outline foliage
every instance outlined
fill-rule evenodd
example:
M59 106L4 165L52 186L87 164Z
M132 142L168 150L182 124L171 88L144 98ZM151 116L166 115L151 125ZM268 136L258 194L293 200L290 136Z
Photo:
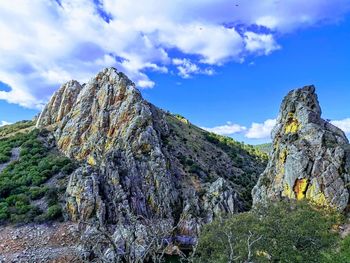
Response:
M246 210L250 209L252 201L251 191L256 184L259 176L256 171L256 166L259 165L264 168L267 165L268 155L251 145L245 144L243 142L239 142L229 137L218 135L214 133L207 133L207 132L203 134L207 140L212 143L216 145L229 155L237 167L242 168L244 174L240 176L229 178L232 182L240 187L239 191Z
M55 204L51 206L50 206L47 211L46 215L46 219L49 220L54 220L60 218L62 214L62 210L60 205L56 204Z
M260 151L265 153L268 154L269 154L272 148L272 144L270 143L266 143L264 144L254 145L254 147Z
M248 153L253 156L262 161L263 161L267 162L268 158L267 154L261 151L257 148L251 145L236 141L233 139L229 137L218 135L214 133L205 133L206 139L212 143L216 144L218 146L228 153L231 158L238 161L239 155L244 155Z
M329 251L326 251L320 261L322 263L350 263L350 235L349 235L339 242L339 246L336 247L336 248Z
M337 234L332 230L333 226L339 223L341 217L334 212L321 209L310 205L305 202L280 202L271 204L248 212L235 215L224 220L217 220L205 227L200 237L197 252L197 256L196 260L203 263L208 262L215 263L230 262L319 262L323 252L333 248L338 238Z
M20 147L20 159L10 163L0 174L0 222L29 222L39 219L40 222L43 218L52 219L57 218L60 214L57 208L58 200L57 189L53 189L45 185L45 182L57 173L62 172L68 174L72 172L74 168L74 164L67 158L51 152L40 139L40 133L37 129L25 134L20 133L7 138L0 139L0 155L11 156L11 148ZM42 198L45 197L46 202L49 206L48 212L41 211L40 208L34 205L34 201Z
M8 135L19 131L23 129L30 128L28 127L34 126L34 121L22 121L9 125L7 125L0 127L0 138Z
M182 122L186 124L189 124L189 122L186 118L179 114L174 114L173 116Z

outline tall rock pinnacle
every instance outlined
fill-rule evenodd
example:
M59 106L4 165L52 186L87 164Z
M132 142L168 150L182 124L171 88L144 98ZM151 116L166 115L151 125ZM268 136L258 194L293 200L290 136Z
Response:
M54 95L41 114L37 122L37 127L49 130L57 145L58 149L71 158L77 160L78 167L70 176L66 191L66 213L68 218L74 221L87 222L94 227L108 227L108 231L122 251L135 257L141 257L156 235L162 240L169 239L169 249L173 246L190 246L194 244L202 226L224 213L235 213L245 209L250 198L249 194L243 195L247 187L246 181L261 173L266 162L238 146L226 145L227 153L220 145L220 141L209 134L180 117L167 113L144 100L134 84L122 73L113 68L108 68L100 72L86 84L81 85L74 80L63 85ZM86 229L85 242L88 247L93 233ZM102 243L97 251L110 251Z
M350 179L349 173L350 169L349 143L344 133L338 128L321 118L321 112L314 86L306 86L306 87L292 91L283 99L276 125L272 133L273 137L273 147L268 165L253 190L253 200L254 204L269 200L290 199L307 199L314 203L335 208L341 211L345 209L349 202L349 191L348 187Z

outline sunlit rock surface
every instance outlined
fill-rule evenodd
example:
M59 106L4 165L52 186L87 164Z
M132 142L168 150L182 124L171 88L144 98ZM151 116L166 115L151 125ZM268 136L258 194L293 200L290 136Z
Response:
M349 205L349 176L350 164L349 143L343 131L321 118L321 111L314 86L307 86L303 88L291 91L284 99L282 103L276 125L272 133L273 137L273 147L268 165L253 190L253 200L254 204L271 200L279 200L284 198L295 199L307 199L319 205L329 206L342 211Z
M69 218L74 221L88 223L93 228L103 227L108 230L110 235L123 253L130 253L141 256L155 234L160 235L171 245L175 243L181 246L193 245L203 224L208 223L223 213L234 213L245 210L239 190L245 185L236 185L234 181L250 182L250 176L263 172L264 162L244 151L237 152L237 158L244 161L244 165L237 165L228 154L219 147L206 139L206 132L188 122L178 118L157 108L143 99L140 93L126 76L112 67L102 71L86 84L81 85L75 81L68 82L55 94L38 119L37 127L50 130L55 138L59 149L68 156L79 161L81 165L70 177L66 193L66 210ZM96 232L89 227L84 235L88 241L92 240L91 236ZM106 253L111 250L106 246Z

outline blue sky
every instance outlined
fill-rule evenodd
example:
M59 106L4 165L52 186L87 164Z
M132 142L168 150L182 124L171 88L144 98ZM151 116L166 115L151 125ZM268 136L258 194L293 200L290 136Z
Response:
M234 6L231 1L163 1L159 8L165 11L160 15L154 15L155 10L150 7L154 0L144 0L136 10L128 1L116 0L91 1L83 0L52 2L45 4L41 1L35 1L30 5L15 9L15 0L11 4L0 2L0 54L2 58L0 65L0 124L32 118L60 85L71 78L84 82L104 67L113 66L126 73L138 86L147 100L164 109L181 114L197 125L248 143L256 144L269 141L269 134L283 97L289 90L309 84L316 85L324 117L332 120L346 132L350 134L350 109L347 105L350 97L350 29L349 0L326 1L320 0L311 0L306 4L300 0L282 2L266 0L256 2L254 10L240 0ZM8 17L16 18L20 22L12 23ZM16 32L22 25L25 32Z

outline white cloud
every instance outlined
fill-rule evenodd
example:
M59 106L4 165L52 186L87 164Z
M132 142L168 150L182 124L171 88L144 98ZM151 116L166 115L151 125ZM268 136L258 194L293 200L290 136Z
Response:
M239 124L234 124L230 122L227 122L227 124L210 128L205 127L201 127L207 131L222 135L231 135L239 133L242 133L246 138L253 139L270 139L271 137L271 132L276 123L276 119L269 119L261 123L257 123L253 122L249 128L246 127Z
M209 128L201 127L210 132L222 135L231 135L239 133L243 133L246 138L253 139L270 139L272 130L276 124L276 119L268 119L261 123L257 123L253 122L249 128L247 128L238 124L233 124L230 122L224 125ZM350 117L342 120L335 120L331 121L332 124L338 127L342 130L349 135L350 133Z
M210 128L202 127L202 129L206 130L206 131L215 133L221 135L230 135L243 132L247 129L246 127L236 124L231 124L233 123L229 122L227 124Z
M0 128L2 126L12 124L9 122L5 121L1 121L0 124Z
M350 134L350 118L348 118L341 120L337 120L331 121L332 124L338 127L345 132L345 133Z
M128 0L100 0L98 5L92 0L60 0L60 5L54 0L36 0L32 1L13 0L0 2L0 80L11 87L11 91L0 91L0 99L28 107L41 107L59 85L72 78L82 81L86 81L103 67L114 66L125 73L141 87L152 88L155 84L147 75L148 70L164 73L171 72L170 67L176 67L182 77L188 77L194 74L214 74L215 67L229 61L243 61L246 54L268 54L279 48L275 36L301 28L339 20L349 9L350 0L289 0L281 1L259 0L242 1L237 0L237 5L230 0L144 0L136 2ZM271 29L270 33L250 30L257 25ZM185 61L182 65L172 65L175 58Z
M183 59L175 58L174 60L173 58L173 63L176 67L178 71L178 75L182 77L183 78L190 78L192 75L197 74L212 75L216 72L211 68L201 68L196 64L192 62L188 59Z
M276 119L269 119L261 123L252 123L251 127L250 127L245 135L245 137L249 138L250 139L266 139L271 138L271 132L276 123Z
M279 49L280 49L280 47L276 42L272 34L259 34L252 32L246 32L244 33L245 39L245 43L247 51L252 52L261 53L267 55L268 55L273 51Z

